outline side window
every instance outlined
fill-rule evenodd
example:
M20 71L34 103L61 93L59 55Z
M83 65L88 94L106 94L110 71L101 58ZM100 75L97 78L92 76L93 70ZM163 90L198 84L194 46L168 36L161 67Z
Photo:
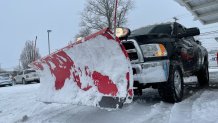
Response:
M192 37L186 37L185 39L192 43L196 43L194 38Z
M200 44L198 43L197 42L193 37L190 37L190 42L195 46Z
M177 32L177 34L181 34L186 32L185 31L184 28L180 25L178 25Z
M192 37L187 37L184 39L191 41L195 42L194 41L196 40Z
M184 37L184 42L189 46L195 46L196 44L196 43L193 37L186 37L185 39Z

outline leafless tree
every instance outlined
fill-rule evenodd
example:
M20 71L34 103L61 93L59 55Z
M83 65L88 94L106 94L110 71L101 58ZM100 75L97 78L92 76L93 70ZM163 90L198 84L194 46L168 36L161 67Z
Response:
M80 27L81 25L81 30L79 34L76 37L89 34L93 31L101 30L102 29L108 27L111 29L113 29L114 14L115 0L87 0L87 2L85 6L85 8L81 14L81 22ZM133 0L118 0L117 19L117 21L116 26L119 27L124 25L127 21L127 15L129 11L133 8Z
M35 46L33 42L34 41L26 41L25 46L20 56L20 61L22 65L23 68L25 69L29 68L28 65L35 60L39 59L41 56L40 56L38 48L35 48Z
M21 71L22 69L20 65L18 65L14 67L13 70L14 71Z
M78 33L75 37L76 39L80 37L84 37L90 34L91 33L91 29L86 27L82 27L84 28L81 28L79 34Z

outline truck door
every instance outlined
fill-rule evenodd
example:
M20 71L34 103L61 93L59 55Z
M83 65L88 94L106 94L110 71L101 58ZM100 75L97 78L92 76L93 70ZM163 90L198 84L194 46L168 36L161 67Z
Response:
M193 70L194 58L194 47L195 47L191 42L191 38L181 38L183 39L179 39L178 43L177 41L178 45L179 49L178 48L179 52L180 58L182 62L184 70L186 71L190 71ZM177 28L177 33L184 33L185 31L185 29L180 25L178 25Z
M200 69L201 66L204 62L204 55L202 51L205 49L200 45L202 44L198 43L197 42L193 37L189 37L190 42L192 43L194 47L193 48L194 52L193 50L194 54L193 63L193 67L194 65L196 69Z
M203 55L201 51L202 51L199 44L197 44L197 43L193 37L187 37L187 41L188 39L189 41L193 46L192 50L193 56L192 61L191 59L192 68L191 66L192 70L198 69L196 68L200 68L201 64L203 64Z

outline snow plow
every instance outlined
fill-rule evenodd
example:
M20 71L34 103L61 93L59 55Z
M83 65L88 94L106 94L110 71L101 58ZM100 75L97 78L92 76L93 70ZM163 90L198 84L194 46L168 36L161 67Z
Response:
M39 95L39 101L47 103L59 103L81 105L95 106L99 107L108 108L121 108L124 103L130 103L133 98L133 77L131 65L128 55L126 51L118 38L115 38L112 32L108 29L104 29L96 33L86 37L55 52L49 55L34 62L30 66L38 71L40 75L40 82L41 80Z

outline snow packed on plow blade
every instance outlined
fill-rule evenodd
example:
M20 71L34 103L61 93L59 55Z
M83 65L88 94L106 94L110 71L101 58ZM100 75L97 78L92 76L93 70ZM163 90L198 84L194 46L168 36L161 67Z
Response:
M101 107L106 108L121 108L123 105L123 103L131 103L133 96L133 77L131 65L128 55L123 46L120 42L118 38L115 39L112 33L109 29L104 29L92 35L88 36L81 40L62 49L61 49L54 53L45 57L34 62L30 66L38 71L40 75L40 81L41 83L39 93L39 100L43 102L52 103L67 103L79 105L84 105Z

